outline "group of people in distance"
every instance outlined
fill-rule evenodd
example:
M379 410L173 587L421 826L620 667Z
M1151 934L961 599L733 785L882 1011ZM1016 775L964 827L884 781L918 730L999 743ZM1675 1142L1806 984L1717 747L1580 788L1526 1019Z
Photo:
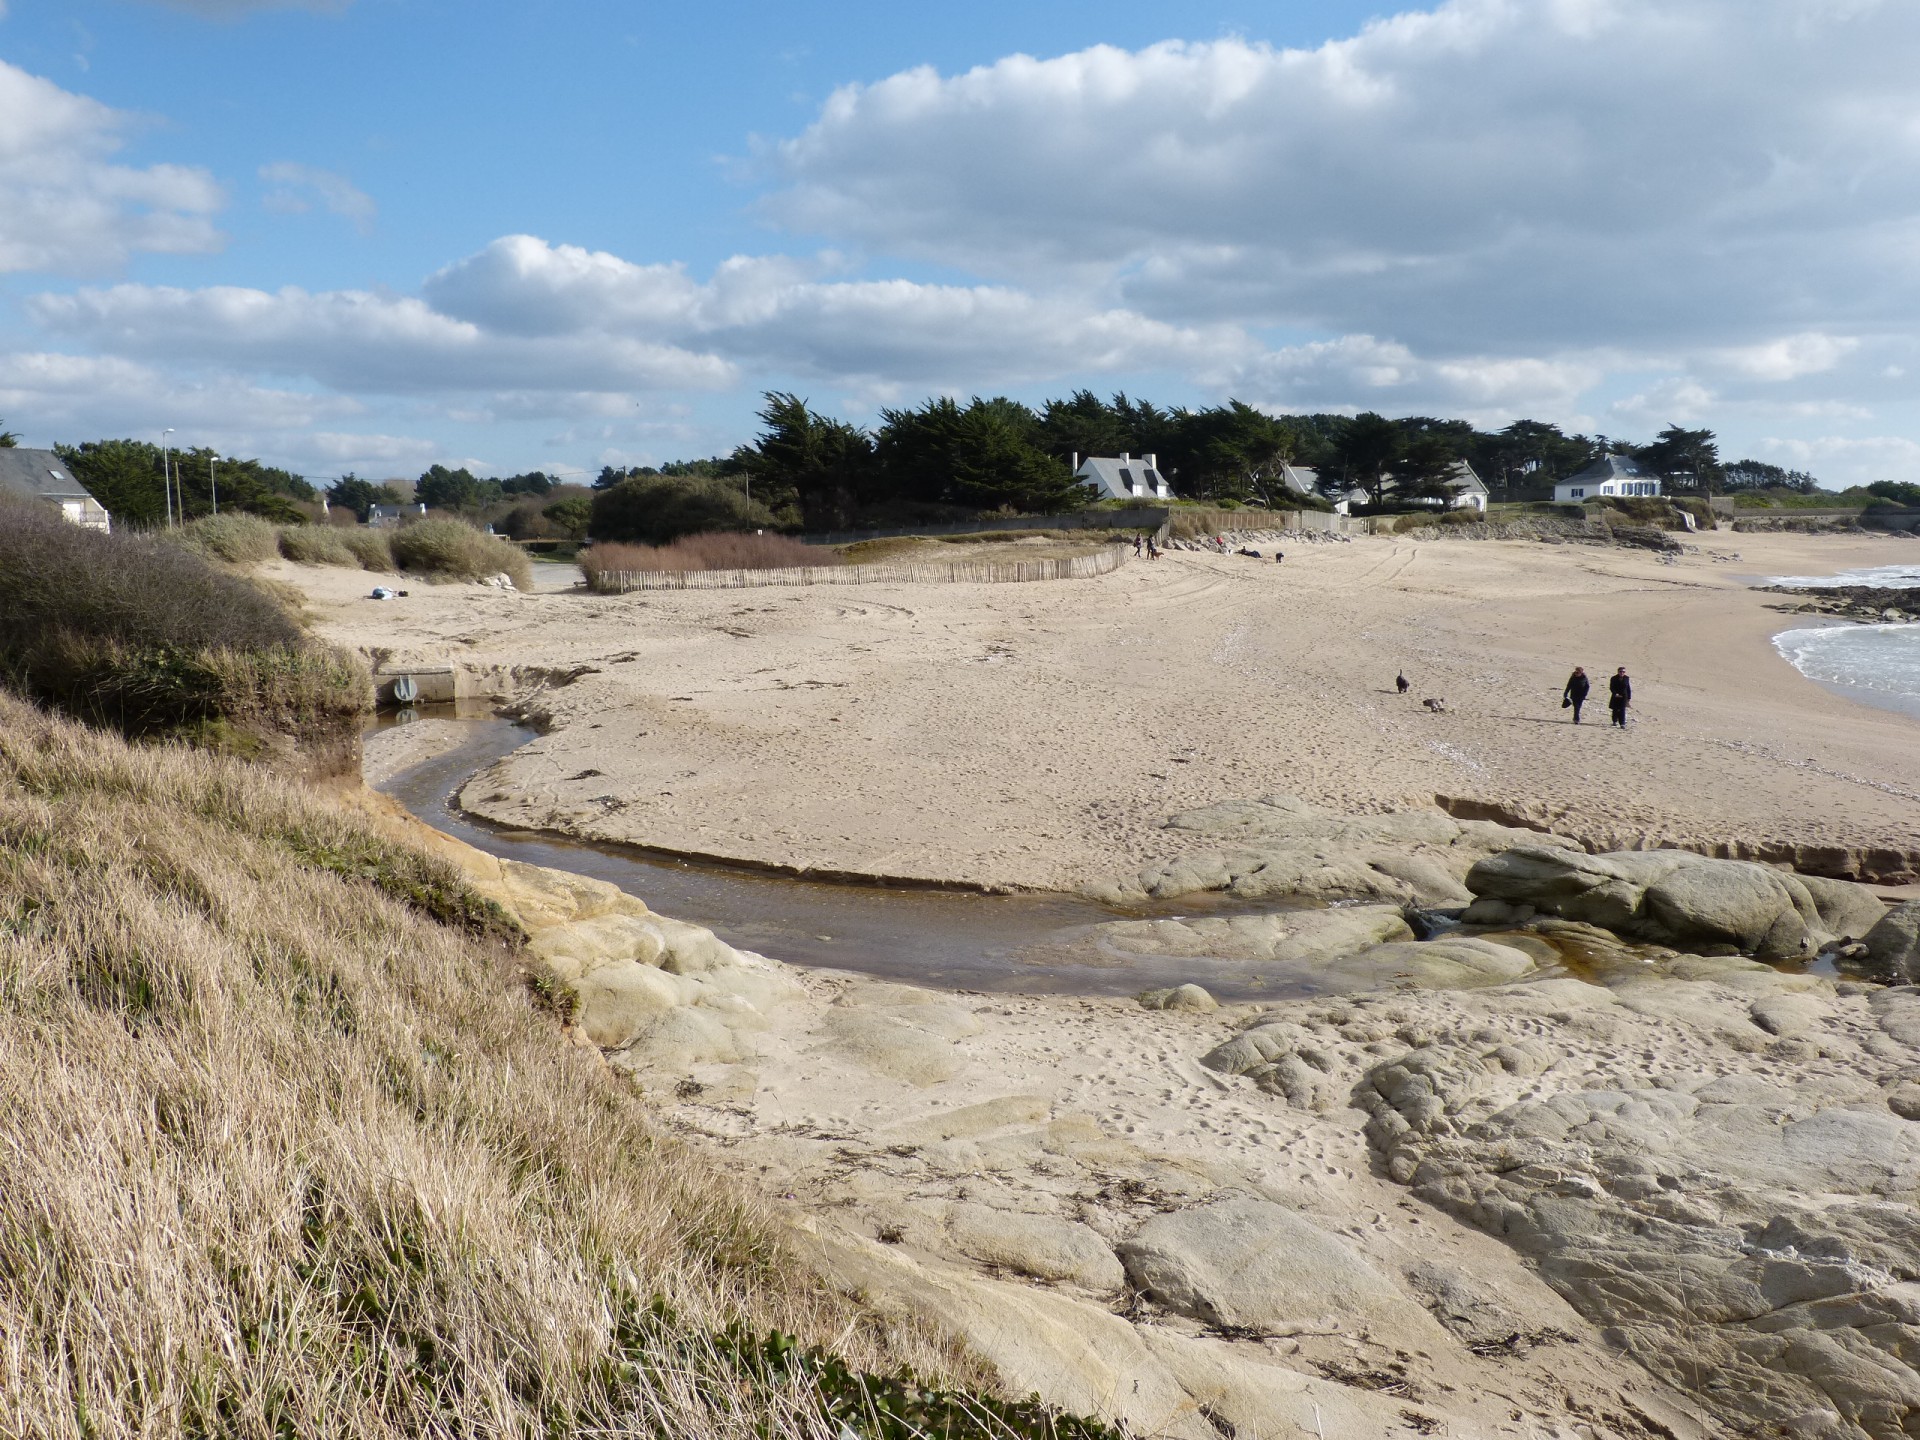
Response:
M1632 698L1631 682L1626 669L1622 665L1608 681L1609 705L1612 725L1626 729L1626 713ZM1591 689L1591 683L1583 667L1575 666L1563 691L1562 708L1571 708L1573 724L1580 724L1582 708Z

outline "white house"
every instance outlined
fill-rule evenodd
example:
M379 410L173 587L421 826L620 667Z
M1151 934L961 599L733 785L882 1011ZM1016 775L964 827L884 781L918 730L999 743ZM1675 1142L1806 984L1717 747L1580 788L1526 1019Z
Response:
M1075 466L1074 477L1081 482L1096 487L1101 499L1171 498L1169 483L1157 468L1157 455L1151 454L1136 457L1124 452L1118 457L1090 457Z
M420 502L402 504L377 504L370 506L367 523L370 527L389 528L402 524L407 519L427 515L427 506Z
M56 505L67 520L85 527L111 532L111 516L70 472L56 452L45 450L6 447L0 449L0 489Z
M1610 452L1579 473L1555 486L1555 503L1576 503L1599 496L1660 496L1661 481L1628 457Z

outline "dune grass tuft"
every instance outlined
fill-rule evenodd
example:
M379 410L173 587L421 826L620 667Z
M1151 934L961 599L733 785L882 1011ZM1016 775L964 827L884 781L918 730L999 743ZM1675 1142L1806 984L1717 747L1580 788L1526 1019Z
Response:
M257 564L272 558L279 552L279 531L272 523L253 515L235 513L203 517L162 535L166 540L208 557L237 565Z
M479 580L504 572L519 590L532 589L532 565L523 551L510 543L457 520L429 518L393 530L389 543L396 568L433 580Z
M342 543L355 558L363 569L373 571L392 571L395 567L391 548L386 535L379 530L342 528L339 532Z
M281 526L277 538L278 553L284 558L299 564L339 566L357 568L360 562L341 537L341 532L333 526L311 525Z

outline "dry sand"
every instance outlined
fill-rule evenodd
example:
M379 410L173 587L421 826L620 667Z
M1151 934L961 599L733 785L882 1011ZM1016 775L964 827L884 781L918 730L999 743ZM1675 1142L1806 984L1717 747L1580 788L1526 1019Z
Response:
M1158 825L1169 811L1281 791L1347 811L1430 805L1438 795L1496 802L1603 844L1742 841L1920 846L1920 723L1827 693L1776 655L1769 637L1798 623L1749 583L1768 574L1816 574L1916 558L1911 540L1726 533L1698 536L1698 551L1668 565L1649 553L1611 547L1375 538L1292 549L1284 565L1179 552L1093 580L1026 584L783 588L602 597L412 584L406 601L366 601L369 576L283 566L276 573L308 589L323 633L387 665L464 665L525 696L547 733L466 790L465 804L497 820L752 862L1003 887L1068 888L1165 858L1173 841ZM1601 679L1624 663L1637 690L1632 730L1611 731L1598 694L1581 729L1567 725L1558 694L1574 662ZM1415 688L1402 698L1390 683L1403 667ZM1421 708L1424 697L1445 698L1446 715Z

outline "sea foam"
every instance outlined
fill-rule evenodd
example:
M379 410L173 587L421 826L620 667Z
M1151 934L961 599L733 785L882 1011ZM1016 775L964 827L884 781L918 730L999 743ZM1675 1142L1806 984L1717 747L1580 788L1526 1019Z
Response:
M1825 576L1775 576L1767 578L1767 584L1799 588L1850 587L1854 586L1897 589L1920 588L1920 565L1889 565L1848 570Z
M1841 690L1861 701L1910 714L1920 714L1920 623L1794 629L1775 635L1774 647L1807 678Z

